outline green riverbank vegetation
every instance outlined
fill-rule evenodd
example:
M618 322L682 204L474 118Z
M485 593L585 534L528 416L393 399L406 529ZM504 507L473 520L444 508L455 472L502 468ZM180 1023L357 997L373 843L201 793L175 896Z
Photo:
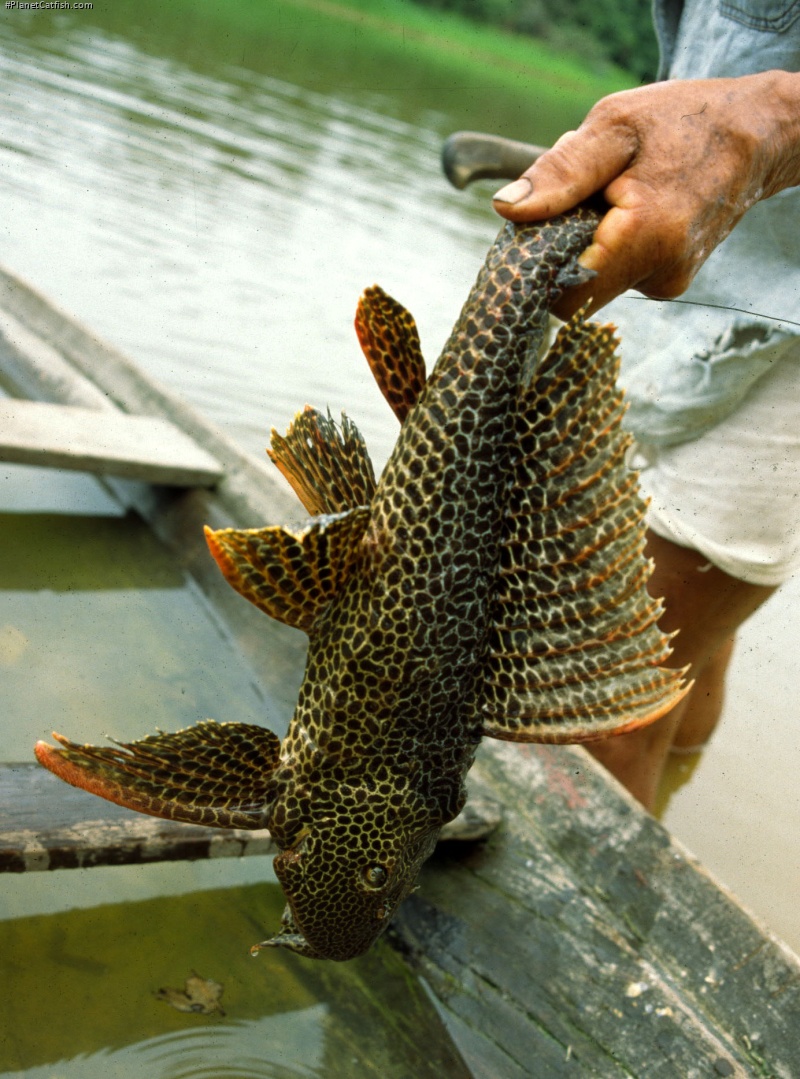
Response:
M607 86L609 93L653 76L657 62L657 48L651 22L649 0L547 0L287 0L292 3L369 24L390 33L397 32L419 40L425 39L443 51L490 55L502 65L535 68L569 80Z
M593 67L608 61L619 66L641 81L653 81L658 65L658 49L653 27L650 0L414 0L426 6L457 12L476 22L485 23L533 37L560 53L565 53L581 59Z
M155 55L164 55L207 73L224 76L229 67L257 71L324 94L335 93L367 105L380 99L380 109L410 123L423 123L446 134L457 127L477 129L544 144L552 143L564 131L577 125L600 97L636 84L637 78L597 53L588 58L572 48L570 32L564 28L563 47L484 21L474 21L478 13L444 9L443 4L502 4L507 0L228 0L223 5L217 0L137 0L136 4L96 5L92 12L81 12L81 27L89 22ZM30 24L31 34L42 33L47 27L37 19Z

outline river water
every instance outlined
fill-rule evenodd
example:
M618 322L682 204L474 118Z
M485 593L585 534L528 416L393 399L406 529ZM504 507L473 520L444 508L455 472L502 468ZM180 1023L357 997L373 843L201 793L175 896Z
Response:
M0 17L0 185L2 261L209 415L255 456L305 402L348 412L362 429L378 468L393 446L398 427L371 380L351 326L360 289L376 281L415 312L427 357L434 360L498 226L483 191L454 193L439 175L438 146L450 131L468 126L546 143L579 120L592 95L566 78L554 82L453 46L437 57L420 38L306 4L213 5L142 1L72 14L5 12ZM263 859L238 864L166 866L39 875L4 881L0 901L0 970L17 988L0 1027L0 1075L40 1077L298 1076L462 1074L444 1033L420 992L406 984L386 949L363 962L301 974L292 962L251 963L241 950L277 921L281 900ZM0 664L4 759L28 759L31 743L55 725L82 739L140 736L159 724L191 722L204 715L260 721L265 694L193 590L179 579L136 520L121 517L91 479L8 467L0 471ZM800 664L795 616L799 589L790 584L742 633L722 729L704 757L675 764L664 799L664 819L699 857L790 943L800 948L800 872L797 717ZM155 988L180 985L191 969L225 982L230 1019L186 1017L152 1000ZM423 1062L399 1015L409 1016L436 1050ZM56 572L55 554L67 536L75 557Z

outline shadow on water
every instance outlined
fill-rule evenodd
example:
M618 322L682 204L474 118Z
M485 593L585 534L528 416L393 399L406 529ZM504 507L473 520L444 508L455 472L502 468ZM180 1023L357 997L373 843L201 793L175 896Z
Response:
M398 1079L468 1079L469 1073L448 1038L426 994L388 947L381 945L364 958L345 964L313 963L279 950L251 958L247 948L277 926L284 903L278 886L267 884L183 895L0 922L0 960L5 984L15 987L5 1004L0 1041L0 1074L71 1079L204 1079L285 1079L353 1076ZM223 984L224 1016L183 1014L155 997L159 988L180 988L192 971Z

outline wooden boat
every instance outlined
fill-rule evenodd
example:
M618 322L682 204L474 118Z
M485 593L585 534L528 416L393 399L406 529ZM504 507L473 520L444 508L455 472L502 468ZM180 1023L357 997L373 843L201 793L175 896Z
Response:
M412 972L423 979L468 1071L477 1078L510 1079L525 1076L800 1076L800 960L747 913L669 834L604 773L582 749L485 743L471 777L473 797L501 808L502 823L483 841L443 843L423 873L420 889L403 905L387 937ZM205 419L6 270L0 272L0 368L6 388L66 423L66 447L20 434L20 408L9 402L5 412L5 458L93 469L123 505L136 509L194 579L266 680L298 682L304 651L301 635L269 621L230 591L206 553L201 525L245 527L297 517L297 506L268 470L251 460ZM0 870L13 872L269 852L267 833L223 832L139 816L61 784L33 763L0 765ZM131 418L147 417L154 446L124 445ZM96 416L123 430L112 448L97 435ZM70 410L92 410L80 455L68 453L86 416Z

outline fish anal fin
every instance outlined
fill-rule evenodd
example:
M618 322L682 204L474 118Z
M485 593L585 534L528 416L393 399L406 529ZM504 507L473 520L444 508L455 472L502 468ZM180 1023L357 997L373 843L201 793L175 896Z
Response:
M363 506L335 515L315 517L296 529L278 526L245 530L235 529L205 530L208 545L224 576L235 590L265 613L286 624L310 632L319 617L342 588L362 549L362 541L369 522L369 510Z
M122 806L156 817L216 827L254 829L264 828L271 798L272 776L279 763L280 739L268 729L244 723L218 723L208 720L174 733L160 733L134 742L105 747L77 744L58 734L53 734L61 749L40 740L34 749L38 762L66 782Z
M663 667L671 652L669 638L656 627L662 606L645 588L651 569L644 556L646 507L624 459L628 438L620 427L624 411L615 381L618 365L612 328L586 323L581 312L559 331L552 349L538 366L521 398L516 424L521 451L513 467L501 542L501 563L491 615L492 635L474 705L487 735L510 741L583 742L639 728L667 714L687 691L682 672Z
M284 437L273 430L268 454L292 487L309 515L334 514L370 503L376 487L373 468L363 437L354 423L343 412L340 426L329 416L307 405L295 418Z
M426 381L425 363L421 351L419 335L414 317L400 304L376 285L366 289L359 300L355 320L355 329L363 351L377 384L399 421L403 423L422 392Z

